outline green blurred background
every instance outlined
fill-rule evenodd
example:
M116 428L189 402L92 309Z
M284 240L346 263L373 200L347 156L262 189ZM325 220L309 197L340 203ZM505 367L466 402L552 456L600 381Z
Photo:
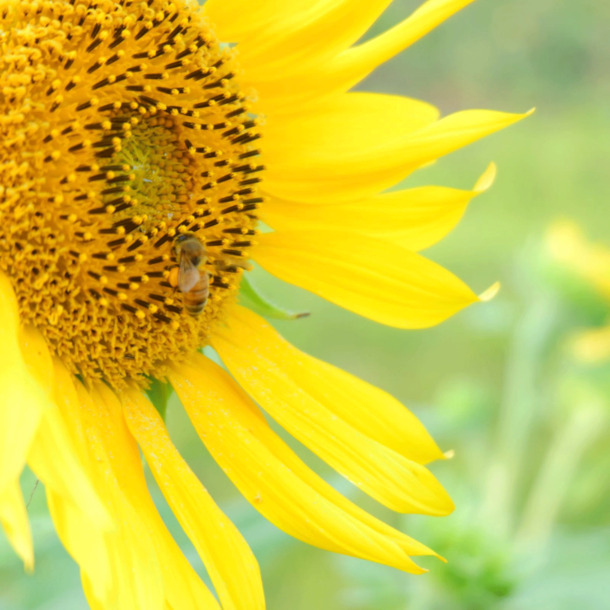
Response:
M445 113L470 107L522 112L535 105L538 111L527 120L418 172L406 185L439 184L469 189L492 159L500 169L494 187L472 203L460 225L443 242L425 253L455 272L478 292L500 279L503 289L492 302L471 307L435 329L400 332L365 320L255 271L260 288L288 307L312 312L308 319L275 324L285 336L303 350L331 362L391 392L418 413L444 448L455 449L455 459L432 467L457 502L455 514L443 519L398 516L365 498L294 443L316 469L358 503L442 553L450 563L423 559L431 573L416 578L389 568L323 552L286 537L245 503L208 456L177 404L170 404L168 423L176 443L218 501L239 526L260 560L270 610L432 610L509 609L598 610L610 607L610 539L608 366L586 367L573 362L564 349L565 339L576 329L601 323L588 304L568 297L570 292L547 272L541 253L545 229L557 218L573 218L593 240L607 241L610 230L607 179L610 151L609 4L595 0L565 3L548 0L479 0L371 76L362 89L403 94L431 101ZM0 539L0 609L76 610L86 608L77 568L58 542L48 517L41 488L36 490L30 505L35 537L37 567L34 576L26 576L4 541ZM420 2L396 0L371 33L379 32L405 17ZM161 499L158 505L198 570L200 563ZM22 480L27 498L35 483L31 473Z

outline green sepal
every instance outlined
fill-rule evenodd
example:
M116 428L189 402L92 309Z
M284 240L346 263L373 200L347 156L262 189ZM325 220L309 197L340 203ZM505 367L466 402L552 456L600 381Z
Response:
M148 397L164 421L166 416L167 404L169 399L173 393L173 389L171 384L152 378L150 378L151 383L149 387L146 391Z
M292 320L308 316L310 312L294 312L285 309L272 302L256 288L245 273L240 281L239 302L243 305L263 316L273 318L285 320Z

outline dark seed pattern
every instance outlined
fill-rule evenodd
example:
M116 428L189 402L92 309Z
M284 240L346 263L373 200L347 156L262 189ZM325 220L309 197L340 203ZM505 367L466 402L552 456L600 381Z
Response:
M203 344L234 296L256 235L257 211L263 200L256 191L263 168L254 142L260 137L249 100L236 83L232 51L219 45L196 10L180 1L33 0L8 4L0 16L4 49L0 62L0 127L2 131L0 170L0 269L11 278L23 322L38 327L56 355L75 373L86 379L102 378L117 387L130 378L144 383L145 375L163 376L167 366ZM184 312L181 295L167 280L177 263L173 240L183 232L195 233L208 251L202 272L210 274L210 298L201 316L194 318Z

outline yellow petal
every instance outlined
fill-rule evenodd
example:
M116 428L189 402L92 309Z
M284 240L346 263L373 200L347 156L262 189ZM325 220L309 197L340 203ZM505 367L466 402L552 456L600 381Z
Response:
M269 118L265 125L265 163L276 165L286 161L285 156L290 154L293 159L306 159L312 156L315 148L328 157L356 153L356 156L371 149L380 147L384 144L402 140L405 136L433 123L438 118L439 112L435 107L425 102L401 96L359 92L355 92L321 101L308 113L289 117Z
M294 7L292 2L283 3L284 11L276 9L265 24L255 30L250 23L250 31L240 39L237 47L240 67L244 72L247 82L274 81L294 74L295 69L300 72L320 66L348 48L362 36L391 2L391 0L370 0L364 4L359 0L319 0L307 3L302 7ZM244 13L252 12L249 7Z
M176 450L158 413L149 401L138 390L127 390L121 396L124 407L127 424L143 452L154 476L174 513L203 560L219 597L223 610L255 610L264 608L265 604L260 573L256 560L247 544L237 529L218 507Z
M440 323L464 307L477 301L477 297L464 283L442 267L408 250L371 237L335 231L294 231L262 234L252 255L261 266L284 281L297 285L349 310L381 323L400 328L424 328Z
M377 67L421 38L455 13L474 0L428 0L401 23L366 42L339 53L322 64L309 65L304 64L302 70L295 64L291 72L280 71L265 78L250 78L247 72L243 75L243 81L255 88L259 96L258 104L262 111L269 115L280 113L300 112L308 106L323 97L345 92L369 74Z
M19 322L15 297L9 281L5 274L0 274L0 346L0 386L2 390L0 394L0 494L4 494L5 490L8 497L14 497L14 489L25 463L27 454L35 435L43 412L50 404L43 389L30 373L22 355L19 339ZM15 514L3 516L0 512L0 519L13 520Z
M323 64L310 67L306 65L300 71L297 65L291 73L280 72L276 78L264 80L253 78L251 84L258 91L260 98L260 106L265 113L274 114L280 112L301 112L303 106L322 97L347 91L377 67L422 37L473 0L428 0L409 17L396 26L364 43L336 54L333 58ZM245 82L250 83L247 71L244 77Z
M49 505L58 532L64 544L81 567L83 584L91 608L115 608L119 610L131 610L135 608L165 608L171 599L175 608L210 608L218 610L218 605L180 552L157 514L147 493L137 449L125 430L125 425L111 417L120 407L110 393L102 398L99 389L88 391L55 360L56 400L62 412L72 423L71 429L82 460L89 463L94 471L91 479L102 492L106 507L113 517L114 529L101 532L61 496L51 493Z
M34 555L32 539L28 518L27 511L23 498L19 482L15 481L8 484L0 492L0 522L12 547L24 563L25 569L29 571L33 570L34 564Z
M0 423L0 491L17 480L25 464L26 457L38 428L43 412L50 404L43 392L29 373L18 349L14 351L6 340L3 344L3 355L10 354L15 358L11 364L0 364ZM0 330L0 335L5 335L5 340L7 335Z
M81 462L65 424L57 407L54 405L44 411L42 419L28 457L28 463L39 479L49 488L53 490L89 516L92 521L98 524L100 528L110 527L111 519L90 479L93 473L87 470Z
M399 122L397 129L376 129L374 120L368 121L378 111L372 104L370 114L362 113L361 129L346 129L339 117L341 102L356 94L347 94L334 99L336 122L335 126L327 113L316 113L288 121L278 118L276 127L268 127L265 154L268 165L264 186L265 192L280 199L307 202L344 202L366 198L392 186L419 167L512 124L530 114L514 114L483 110L469 110L452 114L437 121L427 121L418 129L401 131ZM366 139L361 134L370 127L371 131ZM317 129L318 124L326 128Z
M325 549L383 563L410 572L419 573L423 571L407 555L433 554L429 549L373 517L347 500L311 471L270 428L258 409L220 367L201 355L195 353L191 363L185 363L171 372L170 381L181 399L199 435L215 459L252 505L277 526L296 538Z
M57 530L65 546L79 564L90 605L127 610L140 607L154 609L163 607L163 581L155 547L131 496L121 490L113 466L113 458L121 462L123 456L115 450L106 448L106 441L114 435L103 402L88 391L56 361L55 375L59 406L63 414L71 418L72 427L82 459L89 462L93 471L92 478L98 490L102 491L105 505L113 519L114 529L101 532L90 525L86 515L80 513L60 495L51 493L49 506ZM95 573L96 566L102 570L100 574Z
M417 251L429 247L447 235L458 223L472 198L484 192L494 181L495 165L491 164L471 191L437 186L426 186L377 195L369 199L350 203L317 205L268 199L261 211L262 220L277 230L285 231L298 230L335 230L355 232L379 238L410 250Z
M39 479L44 483L49 507L57 532L67 549L79 563L84 571L95 577L97 587L106 592L110 589L111 576L106 554L93 550L97 544L103 541L104 532L111 529L114 524L109 512L101 498L103 490L97 491L92 480L98 475L89 464L81 463L79 453L75 447L59 409L55 404L44 411L42 420L28 457L28 463Z
M88 464L82 461L80 453L75 444L70 421L64 419L58 405L54 403L54 368L53 361L45 341L39 332L31 328L22 328L20 334L20 340L25 361L29 371L46 394L49 404L43 411L39 426L28 455L29 465L46 487L52 489L88 515L91 521L96 523L102 528L110 526L111 521L100 497L91 481L91 471L87 468Z
M336 64L328 66L328 72L334 75L335 88L340 84L342 90L347 90L365 77L373 70L419 40L458 11L470 4L474 0L428 0L419 7L406 19L394 27L364 43L353 48L337 58Z
M252 379L260 370L264 376L272 370L274 375L281 376L293 383L297 392L308 394L312 400L322 405L327 412L320 410L326 419L324 424L332 431L337 418L372 439L411 460L425 464L437 459L443 459L444 455L421 423L407 408L389 394L334 366L305 354L281 337L273 327L258 315L245 308L237 306L232 309L225 325L219 328L212 339L212 344L234 375L234 366Z
M83 511L77 508L61 494L56 492L51 488L46 488L47 505L56 530L65 548L79 565L81 569L81 576L90 578L92 583L92 593L94 598L102 600L106 605L114 602L116 595L113 589L115 585L109 553L106 542L105 530L92 521Z
M59 535L67 549L80 565L84 588L91 607L124 609L165 607L162 561L174 562L176 566L184 566L185 560L171 539L160 552L154 538L160 533L146 523L145 511L137 501L137 488L122 489L115 470L140 468L139 460L134 465L132 452L123 452L120 443L108 447L111 438L118 432L110 423L105 403L98 394L93 395L71 376L59 362L55 361L55 377L57 402L64 415L70 419L73 433L83 461L89 463L95 470L93 481L103 494L106 505L114 520L114 530L102 531L71 503L51 490L48 494L50 511ZM180 567L178 573L168 578L176 581L175 588L184 587L173 596L181 602L174 607L197 608L196 598L205 599L206 589L201 597L195 584L194 591L189 591L190 582L181 583ZM194 573L190 581L198 581Z
M168 607L189 610L211 609L220 610L217 601L199 578L171 536L156 509L147 488L138 448L123 419L122 408L116 395L104 384L95 384L90 392L97 412L86 414L99 428L101 442L104 448L104 456L112 471L112 475L119 489L116 495L120 501L125 526L123 537L129 529L129 537L125 538L123 549L128 545L134 556L131 565L124 565L123 569L137 587L137 593L146 597L146 601L132 607L151 609Z
M282 22L291 17L293 13L299 13L305 10L311 4L311 0L261 0L255 3L250 3L243 0L206 0L202 9L214 27L219 38L225 42L240 42L246 37L254 35L260 29L270 25L274 21Z
M55 491L53 486L47 486L46 491L48 507L57 532L63 544L70 554L80 566L82 578L91 577L93 595L107 605L114 603L116 595L113 589L116 585L106 540L112 538L118 526L110 515L112 504L108 502L108 490L104 488L103 479L98 470L99 463L94 460L90 449L89 438L83 428L82 402L77 395L71 375L59 360L55 359L52 363L54 386L54 401L65 422L69 422L67 429L71 439L71 443L94 488L102 499L110 524L101 523L91 518L83 506L76 502L67 494ZM78 494L78 486L74 489Z
M438 482L425 467L388 447L383 441L388 439L412 457L428 460L443 457L440 451L414 417L407 417L381 392L328 366L327 370L313 359L309 360L281 339L274 330L259 317L245 309L237 309L229 323L229 330L221 329L212 343L231 373L249 395L283 427L326 462L367 493L395 511L442 515L451 512L453 504ZM401 429L410 430L403 440L391 432L391 415L397 411L403 424ZM363 406L357 395L359 389L365 390L364 396L386 398L385 405L390 405L391 412L383 414L384 401L378 405L373 401ZM375 421L375 415L386 421ZM370 433L366 427L369 422L372 427ZM412 431L409 424L417 424ZM335 400L344 403L335 406ZM351 406L356 410L349 415Z

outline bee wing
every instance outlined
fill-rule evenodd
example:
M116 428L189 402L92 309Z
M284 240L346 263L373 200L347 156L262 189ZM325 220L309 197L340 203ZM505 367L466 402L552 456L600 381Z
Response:
M200 279L200 272L188 258L181 255L178 278L178 288L184 293L188 293L197 283Z

